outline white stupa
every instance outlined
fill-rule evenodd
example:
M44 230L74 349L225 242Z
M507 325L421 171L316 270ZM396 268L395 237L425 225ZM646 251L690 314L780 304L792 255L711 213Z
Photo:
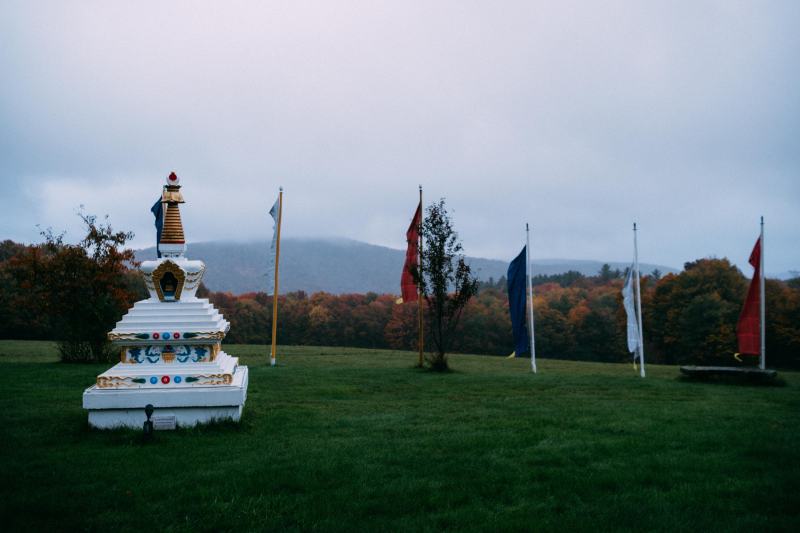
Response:
M88 410L90 426L100 428L124 427L141 428L146 418L144 407L150 403L154 408L154 419L168 425L188 426L223 419L239 420L246 398L249 369L221 350L221 342L231 326L208 300L195 297L205 271L204 262L184 258L186 248L179 207L183 200L178 177L173 173L167 178L160 203L154 207L159 228L158 249L160 258L154 261L144 261L140 267L150 298L136 303L108 335L109 340L120 349L120 362L97 377L96 383L83 393L83 407Z

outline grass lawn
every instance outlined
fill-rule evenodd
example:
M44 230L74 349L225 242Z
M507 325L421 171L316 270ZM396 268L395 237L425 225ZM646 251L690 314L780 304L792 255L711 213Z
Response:
M57 363L51 343L4 341L0 343L2 425L0 431L0 517L3 530L148 530L204 531L273 529L290 530L670 530L744 531L800 529L800 374L781 372L782 388L682 382L675 367L649 366L647 380L638 379L631 366L540 360L538 376L529 374L527 361L475 356L453 356L453 373L442 375L413 369L415 354L342 348L282 347L277 368L268 367L265 347L230 345L225 349L250 367L250 387L242 423L157 433L154 443L143 443L137 431L89 431L80 395L108 365L70 365Z

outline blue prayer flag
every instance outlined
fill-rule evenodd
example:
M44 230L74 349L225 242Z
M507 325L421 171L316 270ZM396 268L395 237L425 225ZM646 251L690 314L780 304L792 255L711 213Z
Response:
M523 247L522 251L510 264L507 273L507 284L509 307L516 356L520 358L523 354L530 353L530 347L526 321L526 309L527 297L526 276L527 272L526 263L526 247Z
M159 198L156 203L152 206L151 211L155 217L155 224L157 232L157 257L161 259L161 253L158 245L160 241L162 233L163 221L163 209L162 198Z

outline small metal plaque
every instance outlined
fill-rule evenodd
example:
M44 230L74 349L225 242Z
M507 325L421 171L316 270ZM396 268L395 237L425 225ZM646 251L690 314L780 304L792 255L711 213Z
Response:
M152 418L154 430L176 430L176 415L154 415Z

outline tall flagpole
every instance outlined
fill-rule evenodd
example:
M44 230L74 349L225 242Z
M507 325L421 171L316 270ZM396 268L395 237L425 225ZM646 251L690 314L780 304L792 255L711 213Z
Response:
M418 229L418 270L420 277L420 283L418 283L418 343L419 353L418 366L423 367L424 338L423 305L423 298L421 278L422 278L422 248L423 244L422 229L422 223L424 215L423 211L422 185L419 185L420 226Z
M642 321L641 302L640 279L640 275L638 257L638 251L637 228L636 223L633 224L634 240L634 261L636 288L637 317L638 329L638 349L640 361L640 375L643 379L645 376L645 366L643 344L643 332Z
M531 369L533 373L537 372L535 351L534 330L533 294L532 289L532 267L530 259L530 235L528 223L526 223L526 269L527 287L529 306L530 352L531 350Z
M760 354L759 368L763 370L765 369L765 283L764 260L765 249L764 242L764 219L761 215L760 230L760 262L759 266L760 274Z
M283 191L281 186L279 192L279 203L277 227L276 248L274 280L273 303L272 338L271 354L271 358L270 362L271 366L276 366L277 322L278 303L279 283L279 267L280 241L282 214L282 199Z

